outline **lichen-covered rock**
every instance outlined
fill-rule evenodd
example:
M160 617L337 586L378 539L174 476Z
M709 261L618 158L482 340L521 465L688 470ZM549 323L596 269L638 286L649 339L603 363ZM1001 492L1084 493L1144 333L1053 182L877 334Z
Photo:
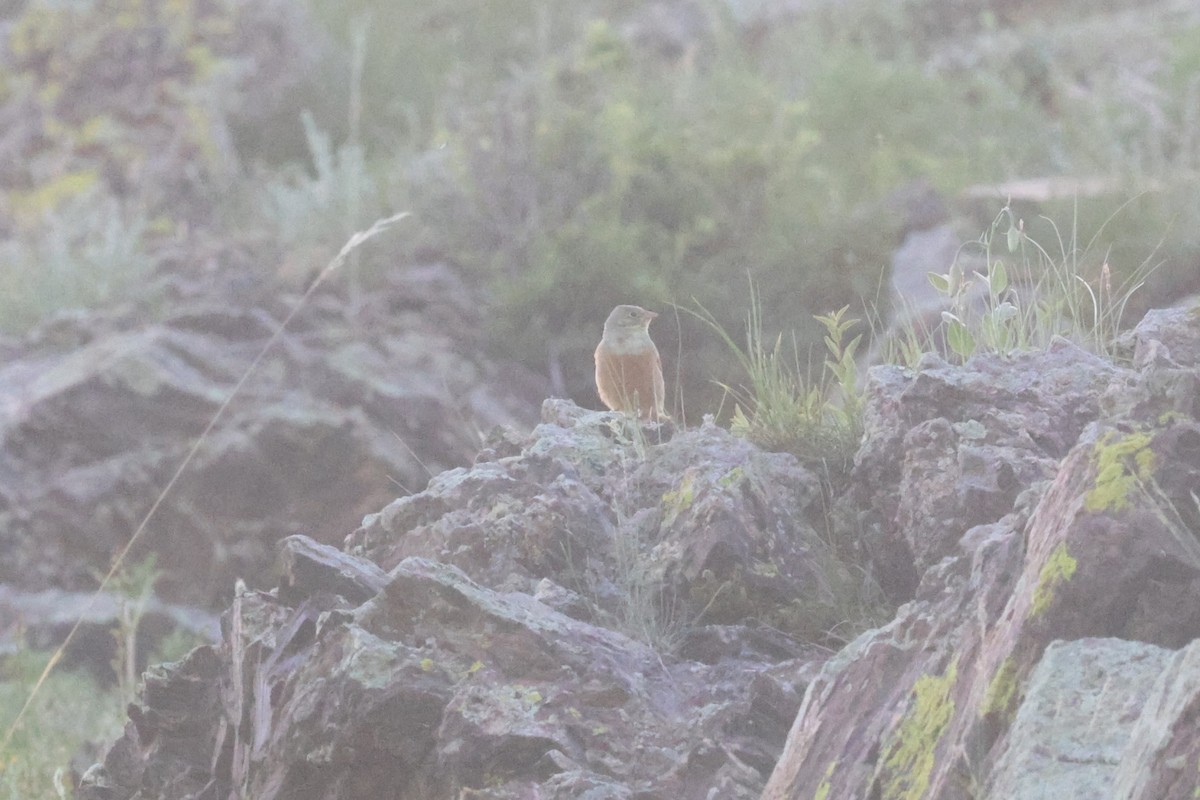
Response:
M1100 410L1099 397L1117 370L1108 362L1063 342L1046 352L1021 354L1008 358L990 355L974 357L964 367L955 367L930 354L914 372L892 366L872 368L868 384L864 443L856 458L853 499L866 512L864 525L878 532L871 543L879 563L881 583L899 598L909 595L919 574L942 558L955 553L962 534L971 527L994 522L1012 510L1018 495L1031 485L1052 476L1058 462Z
M1121 756L1112 797L1117 800L1192 800L1200 781L1200 734L1195 723L1200 707L1200 642L1195 641L1170 656L1145 701L1132 731L1130 740Z
M241 595L226 615L219 670L213 670L210 649L200 649L182 663L159 669L178 693L211 705L195 709L169 691L148 692L133 712L134 721L92 780L103 778L107 796L81 791L79 797L180 797L208 782L219 794L260 798L475 797L578 797L701 798L716 787L723 798L757 798L798 702L797 685L810 658L763 665L729 659L713 666L667 658L625 635L557 613L524 593L492 591L470 580L456 566L410 557L392 569L382 590L358 607L324 593L290 607L260 592ZM345 575L355 557L345 556L342 564L324 567L331 579ZM191 733L180 730L171 709L193 715Z
M996 405L1027 420L1025 452L1035 453L1053 469L1053 479L1024 488L1012 512L989 524L946 532L944 558L926 569L914 597L888 626L866 633L829 661L810 687L764 798L867 797L943 800L1022 797L1029 751L1102 754L1086 778L1110 793L1118 780L1126 793L1088 796L1159 797L1145 786L1177 788L1188 779L1158 763L1139 769L1128 760L1113 768L1121 747L1187 754L1195 750L1195 734L1175 721L1193 692L1187 675L1177 669L1149 690L1169 648L1183 647L1200 637L1200 513L1191 494L1200 483L1200 422L1179 410L1146 416L1154 398L1176 396L1151 379L1151 363L1130 372L1063 348L1024 357L1006 373L995 362L986 367ZM1106 724L1030 734L1039 703L1046 702L1044 680L1066 654L1077 663L1109 666L1078 670L1071 692L1128 709L1120 741L1103 739L1118 732ZM891 476L893 481L929 467L930 447L918 457L907 455L888 473L886 459L873 460L872 434L914 446L924 440L881 427L882 422L902 423L905 411L922 408L917 390L922 378L884 372L876 387L858 475ZM980 364L977 358L957 373L937 366L934 391L925 405L993 419L1005 416L960 389ZM1141 691L1110 697L1103 690L1108 671L1126 669L1108 657L1114 649L1162 655L1141 671ZM862 488L886 511L886 482ZM1158 711L1138 698L1172 697L1173 711ZM949 438L954 422L924 427ZM885 391L889 375L903 387L897 394ZM1066 640L1073 644L1048 656L1053 641ZM1138 712L1162 719L1131 725ZM998 427L1012 440L1022 432L1011 425ZM960 510L958 525L972 520ZM1145 644L1112 643L1112 637ZM1161 334L1141 331L1146 341Z
M532 592L537 581L550 576L593 599L593 614L629 618L630 583L657 587L646 602L664 604L673 619L735 624L751 617L803 636L817 637L835 623L857 581L817 531L823 512L817 479L788 454L767 453L711 424L669 435L668 428L639 430L616 414L586 412L560 401L547 401L542 423L523 444L522 453L440 474L423 493L399 499L366 521L348 541L349 550L390 568L414 554L453 564L487 586Z
M1170 655L1170 650L1120 639L1083 639L1050 643L1027 682L1023 700L1007 736L985 794L989 797L1029 800L1053 800L1069 796L1112 798L1116 773L1136 721Z
M276 593L242 592L226 616L215 668L172 666L132 714L134 725L92 775L112 798L166 798L161 788L209 785L221 796L348 798L387 796L443 798L878 798L882 800L1004 800L1065 785L1127 800L1185 800L1196 789L1196 642L1200 635L1200 422L1178 405L1180 382L1198 368L1176 364L1170 381L1160 381L1152 358L1127 369L1062 346L1009 360L977 359L961 369L930 361L925 373L876 372L866 440L847 494L826 506L813 479L792 457L765 454L712 425L679 432L551 400L533 434L494 436L477 464L438 475L424 492L395 501L349 536L343 553L296 537L284 544L285 579ZM865 520L891 521L922 576L892 620L827 657L803 642L828 609L846 609L836 571L849 569L815 524L845 510L848 497L867 504ZM193 730L171 715L175 671L184 696L222 697L218 712L197 713ZM988 464L1012 467L1005 484L986 482ZM1063 697L1072 699L1070 717L1049 713ZM1145 342L1185 334L1144 331Z

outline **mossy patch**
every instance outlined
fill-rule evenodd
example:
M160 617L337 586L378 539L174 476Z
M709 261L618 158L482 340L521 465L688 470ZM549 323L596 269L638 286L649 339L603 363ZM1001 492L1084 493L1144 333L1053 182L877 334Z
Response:
M914 684L909 709L884 748L883 769L885 773L882 788L881 800L919 800L926 795L935 762L935 753L938 742L946 730L953 715L954 703L951 696L957 677L957 660L954 660L942 676L922 675Z
M1029 618L1035 618L1043 614L1053 601L1055 591L1057 587L1071 578L1076 573L1077 561L1070 553L1065 543L1060 543L1050 555L1040 572L1038 582L1033 594L1033 601Z
M994 714L1001 715L1006 713L1011 707L1017 692L1017 669L1015 660L1010 656L1004 660L989 683L980 711L981 715Z
M1085 507L1089 512L1122 510L1130 505L1129 496L1139 485L1153 476L1155 457L1150 445L1152 436L1147 433L1133 433L1121 436L1112 431L1104 435L1093 451L1092 458L1096 468L1095 486L1086 496Z

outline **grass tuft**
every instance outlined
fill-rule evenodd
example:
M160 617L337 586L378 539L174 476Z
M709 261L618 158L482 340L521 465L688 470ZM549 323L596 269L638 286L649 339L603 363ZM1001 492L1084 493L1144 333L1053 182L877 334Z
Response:
M809 378L811 370L802 368L795 339L788 353L781 333L770 345L764 336L761 302L752 285L750 310L747 317L745 346L740 345L702 305L699 312L688 311L715 330L746 374L748 383L736 386L721 384L734 403L731 431L768 450L792 453L806 463L820 462L837 474L849 470L862 435L862 400L855 358L862 336L849 333L859 322L846 316L848 307L815 318L824 327L826 354L818 379Z

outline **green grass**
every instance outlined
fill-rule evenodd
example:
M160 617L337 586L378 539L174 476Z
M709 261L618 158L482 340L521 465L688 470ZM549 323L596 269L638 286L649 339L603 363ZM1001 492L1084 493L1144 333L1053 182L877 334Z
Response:
M857 377L856 352L863 336L850 334L859 321L846 316L848 307L815 318L824 330L825 357L814 379L812 366L802 364L795 338L788 349L780 333L771 344L764 334L761 302L752 285L743 345L736 340L703 305L698 312L687 310L717 333L745 374L745 382L737 385L721 384L734 404L730 430L768 450L790 452L808 464L819 462L836 474L848 471L862 436L861 411L862 399Z
M898 297L897 322L890 331L875 330L883 343L879 348L882 361L913 367L924 353L944 349L943 354L963 362L977 354L1011 355L1016 352L1048 348L1059 337L1106 358L1115 358L1114 343L1124 324L1127 308L1158 267L1153 253L1131 268L1117 270L1109 262L1110 250L1101 248L1106 227L1119 217L1125 205L1113 212L1085 242L1081 236L1077 212L1065 232L1048 216L1037 221L1055 242L1047 248L1026 231L1025 220L1006 204L977 242L965 244L947 273L929 272L929 282L946 299L939 318L931 319L919 309L910 308ZM983 262L976 268L962 266L971 251Z
M0 800L37 800L71 796L70 780L67 772L72 758L88 743L110 744L120 735L124 721L124 703L120 690L100 686L87 674L63 671L52 674L39 692L6 750L0 753ZM0 665L0 727L7 729L25 700L49 656L41 653L24 652L7 658ZM56 790L56 781L65 788L65 795Z

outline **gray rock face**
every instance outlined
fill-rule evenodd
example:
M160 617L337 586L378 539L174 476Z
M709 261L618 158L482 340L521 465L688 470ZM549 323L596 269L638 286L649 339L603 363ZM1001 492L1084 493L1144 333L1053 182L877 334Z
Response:
M632 573L656 587L678 621L703 616L708 623L736 622L752 615L790 631L803 618L811 635L838 621L820 610L833 610L850 577L813 525L821 520L817 479L787 454L766 453L710 424L665 439L663 431L645 433L627 428L619 417L581 410L562 401L547 401L544 418L521 453L438 475L426 492L397 500L377 515L370 515L347 543L349 550L389 568L414 555L454 564L487 586L529 592L546 575L597 598L597 613L629 615L621 605Z
M901 607L892 623L863 635L826 664L810 686L763 800L821 797L923 798L931 800L1044 796L1149 798L1186 797L1197 784L1194 766L1200 753L1194 726L1181 721L1194 705L1194 677L1168 651L1192 644L1200 634L1200 513L1191 494L1200 483L1200 423L1177 405L1197 369L1176 364L1165 378L1151 360L1127 370L1062 347L1001 363L976 359L957 370L931 361L913 376L893 369L875 371L854 491L882 521L884 541L901 541L925 568L913 601ZM983 443L1011 448L991 464L1011 466L1021 488L1008 514L989 520L1003 505L964 500L971 482L960 468L966 439L984 430ZM1163 329L1154 317L1133 335L1144 350L1191 339L1200 320L1182 313ZM1038 723L1060 705L1092 722L1057 727ZM1036 766L1044 777L1035 791L1029 772ZM1068 781L1082 793L1055 795Z
M1129 743L1122 754L1112 795L1115 800L1131 800L1135 798L1161 798L1165 800L1184 800L1195 797L1200 761L1200 738L1197 734L1195 721L1200 705L1200 642L1194 641L1186 647L1172 654L1154 684L1134 725Z
M881 582L901 596L910 593L919 573L956 551L963 532L976 525L993 523L1012 510L1019 493L1053 476L1058 463L1080 435L1085 425L1100 414L1100 396L1117 372L1111 364L1065 343L1045 353L1021 354L1009 359L982 355L957 368L929 355L916 372L890 366L873 368L867 385L868 401L864 417L865 441L855 460L853 495L860 507L868 509L867 520L877 531Z
M505 373L485 362L479 342L475 299L465 284L426 303L422 299L428 268L377 292L361 317L373 327L369 338L348 327L341 314L310 307L279 340L207 439L152 521L134 559L155 551L164 574L157 588L173 599L200 605L225 604L235 575L268 577L276 541L299 530L328 541L342 538L363 516L395 497L397 484L419 489L434 471L469 462L478 447L478 428L532 421L545 390L513 368ZM264 310L194 306L163 323L113 330L79 319L77 347L54 347L33 336L25 350L0 369L0 581L25 589L89 589L137 527L188 452L279 323ZM399 305L429 312L433 320L396 311Z
M1163 648L1117 639L1084 639L1051 643L1029 677L1025 695L1001 751L986 796L993 798L1021 798L1025 800L1052 800L1113 797L1116 773L1136 722L1171 653Z
M284 541L279 589L242 592L224 617L222 643L152 672L126 732L77 795L84 798L239 796L262 798L692 798L978 800L1068 796L1152 800L1193 798L1200 752L1196 642L1200 634L1200 422L1179 408L1180 386L1197 368L1176 361L1165 374L1153 358L1117 367L1065 345L1007 360L977 359L958 369L931 358L918 371L878 370L873 374L865 439L845 494L831 500L792 457L764 453L711 424L681 432L548 401L534 433L494 435L475 465L441 473L424 492L392 502L349 535L341 551L300 536ZM919 573L893 618L834 652L814 647L829 613L847 608L845 565L819 525L856 504L878 569ZM1147 352L1190 334L1147 326L1136 333Z
M711 424L692 431L640 427L620 415L582 411L568 402L547 401L542 424L530 436L499 443L475 466L443 472L422 493L394 501L349 537L344 553L296 535L281 545L283 583L275 593L243 593L225 615L221 647L202 649L162 673L167 685L202 703L219 694L219 711L195 707L185 749L196 757L186 774L171 766L180 730L171 715L159 714L150 696L82 797L98 797L102 786L126 787L112 797L180 797L206 784L254 798L460 797L756 798L777 759L805 683L824 651L799 643L839 600L841 564L811 524L821 513L816 481L792 456L764 453ZM197 685L195 677L215 656L222 666Z

